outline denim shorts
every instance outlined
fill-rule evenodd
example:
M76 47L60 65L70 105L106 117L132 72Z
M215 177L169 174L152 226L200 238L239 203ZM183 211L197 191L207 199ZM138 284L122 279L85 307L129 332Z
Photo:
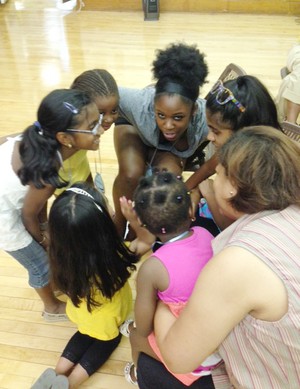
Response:
M43 248L43 247L34 240L29 244L29 245L21 249L13 251L7 251L7 253L17 260L20 264L28 270L29 280L29 285L34 288L43 288L49 284L49 264L47 252Z

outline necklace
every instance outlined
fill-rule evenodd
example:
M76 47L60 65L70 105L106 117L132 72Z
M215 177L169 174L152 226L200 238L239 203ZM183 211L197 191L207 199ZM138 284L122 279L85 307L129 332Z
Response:
M68 180L70 183L72 176L72 172L70 166L70 161L68 157L68 172L66 172L65 167L64 165L62 156L59 150L57 150L57 155L60 166L60 167L64 173L68 175Z
M179 240L186 237L190 232L190 230L188 230L174 237L163 243L164 242L159 241L155 241L152 246L152 251L154 252L164 245L168 243L171 243Z
M154 151L150 161L151 162L147 163L147 166L145 174L146 177L152 176L154 168L152 165L158 150L158 146L157 146ZM171 153L174 148L176 144L181 138L180 136L172 145L169 150L165 150ZM181 163L183 167L183 164L182 160L181 158Z
M163 244L174 242L179 240L187 236L190 232L190 230L186 230L188 231L185 231L182 233L170 239Z
M104 194L105 193L105 189L104 182L101 175L102 171L102 165L101 161L100 146L98 149L98 156L99 168L99 172L97 168L97 163L96 158L94 153L95 175L94 182L96 187L100 192Z

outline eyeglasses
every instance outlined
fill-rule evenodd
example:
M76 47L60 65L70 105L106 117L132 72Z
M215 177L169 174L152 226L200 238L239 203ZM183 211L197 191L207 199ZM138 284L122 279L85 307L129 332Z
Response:
M86 134L95 135L93 136L97 135L99 126L102 124L103 116L103 114L100 114L99 119L97 123L91 130L87 130L71 129L67 129L66 132L82 133Z
M222 80L218 80L215 85L211 88L210 94L216 94L216 102L221 105L224 105L231 101L234 103L241 112L244 112L246 109L234 96L232 92L228 89L224 87Z

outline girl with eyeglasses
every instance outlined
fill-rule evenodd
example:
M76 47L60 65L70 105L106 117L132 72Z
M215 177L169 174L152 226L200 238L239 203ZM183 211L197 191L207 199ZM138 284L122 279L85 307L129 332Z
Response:
M117 84L112 75L106 69L91 69L84 72L77 76L71 85L71 89L75 89L87 92L96 103L99 113L102 117L101 126L105 133L114 124L118 117L119 95ZM65 162L59 172L61 177L69 182L70 187L72 183L79 182L88 182L92 185L94 180L96 186L104 192L104 184L99 173L93 179L88 159L86 150L80 150ZM63 188L55 190L55 196L61 193L67 188ZM100 159L99 155L96 159Z
M51 287L49 277L49 265L46 251L49 244L48 236L45 230L47 200L52 196L57 188L63 188L67 186L68 182L60 177L59 170L62 166L63 162L80 150L98 150L100 138L102 132L99 112L95 103L86 93L77 90L59 89L51 92L41 101L37 114L37 120L20 135L7 139L0 147L1 172L0 205L0 247L14 258L27 269L29 277L29 285L33 287L43 302L43 316L46 321L56 321L67 320L65 313L65 304L56 298Z
M119 88L120 96L120 116L116 124L114 132L115 151L118 159L119 171L114 183L113 192L116 215L116 224L120 234L124 236L126 221L121 211L119 200L123 195L130 200L140 178L146 174L152 174L153 171L165 169L178 175L182 173L187 158L193 155L199 144L205 140L207 133L207 128L205 116L205 101L199 97L199 89L204 84L208 71L204 56L195 46L181 43L169 45L166 49L158 50L152 69L154 78L156 81L155 85L143 89Z
M276 106L271 96L265 86L256 77L245 75L223 83L219 81L215 84L208 95L206 103L206 117L209 130L207 138L213 145L216 151L236 132L247 126L254 125L264 125L273 127L282 130L278 121ZM207 180L203 181L202 166L186 182L188 188L193 191L193 199L196 203L199 198L198 184L202 199L197 214L197 219L194 223L197 225L209 222L211 231L214 227L217 235L219 229L223 229L233 221L220 214L215 199L212 180ZM216 154L213 158L217 161ZM205 220L208 215L209 220Z
M54 201L49 214L49 231L50 237L49 256L52 275L55 283L68 297L66 310L70 320L76 324L77 330L67 344L54 369L48 369L43 373L32 387L32 389L58 388L62 389L77 388L99 369L104 364L120 342L121 338L119 327L131 311L132 307L132 297L131 290L128 280L131 274L135 269L136 256L130 252L118 234L108 211L105 198L97 189L78 183L69 188Z

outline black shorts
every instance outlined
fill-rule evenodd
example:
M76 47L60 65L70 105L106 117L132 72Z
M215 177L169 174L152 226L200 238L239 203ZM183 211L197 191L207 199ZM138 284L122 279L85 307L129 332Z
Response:
M72 337L69 341L64 350L61 356L71 361L75 365L79 363L86 371L89 376L90 376L100 367L105 363L111 354L119 344L121 339L121 333L114 339L105 341L96 339L84 334L81 334L78 330Z
M162 363L156 360L145 354L141 353L138 360L137 376L140 389L158 389L156 388L165 389L182 389L186 388L195 389L215 389L215 387L211 375L204 376L193 382L193 384L189 386L185 385L174 377L165 367Z

